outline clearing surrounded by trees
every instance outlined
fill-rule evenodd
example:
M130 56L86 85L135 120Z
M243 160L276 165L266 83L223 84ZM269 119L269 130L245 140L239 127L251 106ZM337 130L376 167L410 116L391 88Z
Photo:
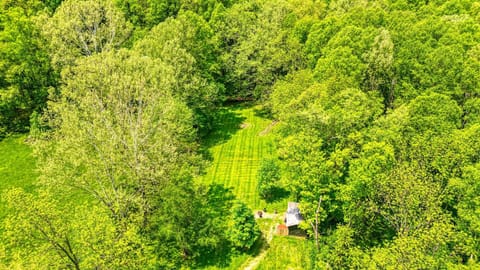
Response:
M201 177L202 181L207 184L212 183L218 183L233 188L234 194L244 201L253 209L258 209L263 208L264 204L260 202L260 198L257 189L257 174L262 160L274 156L275 147L274 142L274 137L271 132L262 136L262 132L271 125L272 120L265 117L262 113L262 106L258 105L244 104L240 103L230 106L221 108L216 116L212 132L206 139L204 145L206 149L206 154L211 161L205 175Z

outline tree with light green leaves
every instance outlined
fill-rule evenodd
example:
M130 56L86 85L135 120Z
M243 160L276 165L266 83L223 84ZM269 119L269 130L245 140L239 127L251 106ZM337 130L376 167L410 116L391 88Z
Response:
M60 69L64 67L73 65L78 57L90 56L94 54L119 48L129 35L131 26L125 21L124 16L114 5L111 0L104 0L98 1L86 0L76 1L68 0L62 2L51 18L47 18L43 27L43 33L50 42L50 50L52 57L52 62L56 68Z
M387 29L382 29L379 34L375 38L374 43L370 52L366 56L368 65L366 73L367 87L371 90L379 91L384 99L385 110L392 107L394 100L394 93L395 83L393 66L394 58L393 60L394 45L391 39L390 34Z
M107 268L116 268L123 263L131 268L143 269L155 266L164 254L153 254L155 243L164 237L150 235L160 217L170 215L174 212L180 215L188 213L178 208L166 209L159 207L164 200L169 200L178 193L193 193L189 190L192 168L196 162L194 136L190 109L172 96L173 75L170 67L158 61L125 51L103 53L79 60L77 65L64 75L62 91L49 105L47 117L50 130L35 142L41 176L39 182L47 195L56 199L58 203L52 203L45 210L50 217L38 217L27 214L35 211L36 204L22 206L23 217L26 227L9 227L13 230L25 230L41 234L47 230L48 236L30 239L32 247L49 246L51 251L45 254L45 266L54 261L66 267L71 263L90 268L103 265ZM109 232L104 236L109 239L89 240L81 232L90 229L82 227L89 225L90 220L100 220ZM75 199L78 196L100 211L89 211L88 206L84 210L88 222L70 216L75 214ZM17 209L21 199L11 201ZM38 198L39 208L46 199ZM58 224L50 224L48 220L58 220ZM167 233L183 233L177 229ZM136 253L127 252L132 248L136 249ZM65 246L72 250L64 253ZM97 240L100 246L91 245ZM117 244L109 246L109 240ZM177 264L173 257L170 263Z

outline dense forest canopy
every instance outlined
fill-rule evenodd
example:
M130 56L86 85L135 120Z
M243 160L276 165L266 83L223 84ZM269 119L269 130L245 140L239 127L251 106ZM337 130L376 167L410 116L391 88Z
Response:
M15 211L1 222L0 269L173 269L206 267L227 254L249 252L261 234L250 209L224 186L199 184L194 179L203 172L208 162L202 154L201 145L212 129L219 106L233 100L250 100L262 104L267 114L276 121L277 157L264 161L259 172L259 188L262 199L274 200L274 189L286 189L292 201L298 201L305 220L301 226L317 246L311 256L315 269L478 269L480 250L480 3L474 0L422 1L396 0L193 0L0 0L0 137L29 132L29 140L37 157L40 176L34 193L15 188L2 193L2 201Z

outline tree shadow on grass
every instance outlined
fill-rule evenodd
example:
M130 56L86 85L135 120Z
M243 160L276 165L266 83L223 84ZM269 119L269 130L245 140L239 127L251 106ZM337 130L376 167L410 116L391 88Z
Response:
M251 257L255 257L259 255L263 250L269 247L268 241L263 234L262 234L248 251L240 251L233 248L229 245L224 245L214 253L202 256L202 258L197 262L195 266L199 268L204 268L214 266L222 268L227 268L231 266L233 257L238 256L245 254Z
M250 256L255 256L259 254L264 246L267 242L263 234L260 236L249 251L241 251L234 248L228 239L228 235L226 233L217 246L204 249L200 251L200 256L196 259L195 264L196 268L204 268L214 266L224 268L230 267L235 256L240 256L246 254ZM220 184L212 184L208 186L208 191L206 195L208 199L208 205L210 208L207 212L212 215L210 220L218 221L220 217L226 219L222 222L228 222L230 216L229 216L232 205L236 199L232 192L232 188L227 188Z
M238 112L243 109L248 108L248 104L233 103L233 104L223 107L219 108L215 114L212 125L212 129L203 139L201 143L201 147L200 152L206 160L211 160L213 159L210 152L208 150L212 147L223 143L227 141L237 132L241 129L241 124L247 119Z
M249 250L243 252L244 254L248 254L249 256L254 257L258 256L263 250L269 247L269 244L266 238L266 235L262 232L258 238L254 243Z
M262 106L259 108L255 108L254 110L255 116L260 117L265 119L269 119L273 120L274 118L271 111L268 107Z
M268 197L264 198L265 202L269 203L273 203L278 202L290 196L290 192L284 188L282 187L272 187Z
M207 254L202 254L201 258L198 259L195 266L199 268L205 268L211 266L215 266L225 268L223 267L227 267L231 264L232 260L232 256L233 254L230 246L229 245L225 245L220 248L215 251L215 252Z

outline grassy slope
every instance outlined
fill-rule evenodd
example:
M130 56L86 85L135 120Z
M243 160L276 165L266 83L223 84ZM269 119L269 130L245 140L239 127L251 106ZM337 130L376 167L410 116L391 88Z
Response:
M25 136L20 137L16 136L14 137L10 137L0 141L0 194L10 187L21 187L28 191L32 191L34 188L34 182L37 176L35 169L35 161L32 155L32 151L30 147L24 143ZM0 221L6 215L6 207L2 201L0 204Z
M271 242L267 253L264 259L261 261L256 269L259 270L286 269L296 270L305 269L313 269L310 256L312 249L311 242L305 240L300 238L285 236L274 236Z
M260 106L234 105L222 109L218 114L213 131L204 143L207 156L211 158L211 163L201 181L205 183L218 183L232 187L236 196L245 202L253 209L261 209L265 207L272 209L278 209L281 213L286 206L286 199L269 204L260 199L256 190L257 180L257 171L262 159L273 157L275 149L274 138L272 132L265 132L271 129L272 120L262 116ZM259 264L257 269L309 269L309 261L310 242L300 238L275 236L270 243L266 254ZM240 269L255 257L251 255L244 254L233 256L229 266L220 268L213 266L204 269ZM266 237L273 224L282 220L259 220L261 229Z
M265 203L259 199L256 189L256 174L261 160L272 155L274 151L273 137L271 133L259 135L271 124L271 120L261 116L259 106L243 106L237 105L222 109L216 122L215 130L205 144L212 158L212 162L205 175L200 179L206 183L221 183L233 187L234 193L251 207L257 209L265 207ZM31 192L34 187L34 182L37 176L35 169L35 161L32 155L30 147L24 143L25 137L9 137L0 142L0 193L11 187L21 187ZM265 258L260 262L258 269L285 269L289 267L293 269L301 269L307 259L309 247L307 242L301 239L286 237L274 237ZM248 254L232 256L230 265L222 269L239 269L253 256ZM5 216L6 212L5 206L0 202L0 220ZM262 231L266 232L271 224L267 222ZM220 269L214 266L205 269Z
M236 196L247 204L251 209L259 209L264 207L265 203L260 200L258 193L256 189L257 181L256 176L261 160L272 156L274 152L274 140L271 132L265 132L273 121L261 115L261 106L257 106L237 104L220 109L216 116L212 132L203 143L207 158L212 161L206 172L206 174L199 179L205 184L214 183L224 184L226 186L233 187L233 191ZM249 254L240 254L232 256L230 264L224 267L213 266L205 268L205 270L222 269L240 269L245 262L253 257Z
M256 176L261 160L272 156L274 152L274 146L272 132L261 132L266 130L273 121L261 116L261 106L250 106L234 105L221 109L215 122L214 130L207 139L204 144L207 149L207 154L213 160L201 180L205 183L219 183L233 188L235 195L250 206L253 210L264 206L260 200L256 189L257 181Z

